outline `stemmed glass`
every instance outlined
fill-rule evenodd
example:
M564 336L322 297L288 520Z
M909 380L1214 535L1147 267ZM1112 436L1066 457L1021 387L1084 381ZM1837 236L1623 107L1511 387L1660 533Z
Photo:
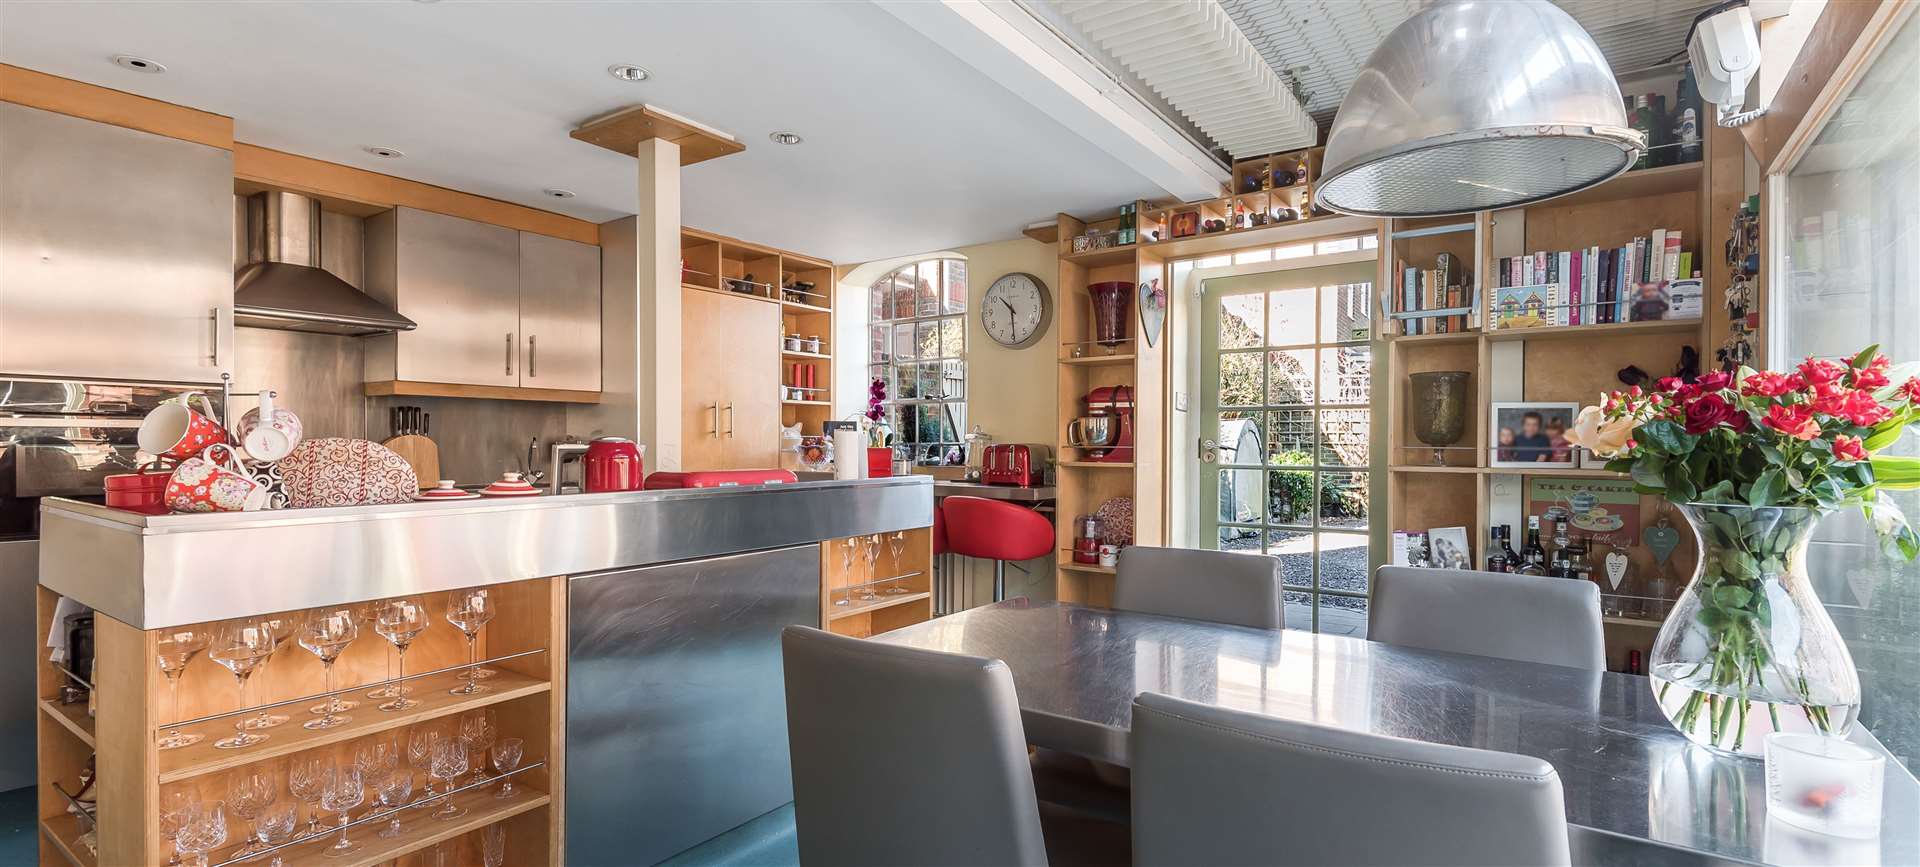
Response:
M224 844L229 836L224 806L221 801L199 802L192 806L175 839L175 845L179 854L191 858L186 863L191 867L207 867L207 852Z
M874 582L877 577L874 573L874 567L878 556L881 540L880 535L876 534L870 537L861 537L862 551L866 566L866 575L867 581L863 583L861 601L872 601L878 598L875 592Z
M358 636L358 620L351 609L339 608L322 610L309 615L299 631L299 644L318 657L323 665L325 690L329 693L328 701L313 708L313 712L325 714L321 718L307 721L302 727L313 730L333 728L349 721L351 717L339 715L337 711L353 706L351 702L341 702L333 689L332 669L338 657Z
M166 867L178 867L182 864L176 842L181 831L193 815L198 804L188 792L176 789L162 792L159 808L159 827L161 838L167 842L172 853Z
M383 838L398 837L404 831L399 809L406 805L412 793L414 780L412 769L391 768L375 778L375 787L380 807L390 811L390 822L377 835Z
M496 610L488 590L477 589L456 592L450 595L444 616L447 622L462 631L467 641L469 664L465 684L449 691L456 695L471 695L488 691L490 689L478 683L478 679L470 676L473 665L477 660L476 640L480 628L493 618Z
M850 537L844 541L844 549L842 553L843 573L851 582L852 576L852 567L856 553L855 548L856 544L854 539ZM852 591L850 587L833 603L837 606L849 605L852 599Z
M310 836L318 833L319 807L325 790L327 765L320 758L309 756L296 756L291 762L288 774L288 792L309 807L309 818L305 834Z
M431 815L438 820L450 820L466 815L467 811L458 805L451 796L458 778L467 772L469 765L469 750L465 741L456 737L440 739L434 748L431 777L445 780L448 794L442 807Z
M277 846L292 839L298 824L298 806L290 802L282 802L265 810L256 822L258 838L262 848ZM277 851L267 867L284 867L284 861Z
M273 637L273 651L276 653L287 644L299 626L300 619L293 615L284 614L277 617L262 618ZM245 728L256 730L270 728L289 722L289 716L274 713L264 707L260 712L242 723ZM269 665L272 659L271 653L267 660L263 660L261 667Z
M519 738L502 738L495 742L490 749L490 754L495 771L505 776L502 787L495 797L502 799L514 797L512 777L511 773L518 768L523 756L524 742Z
M394 667L394 656L389 652L384 660L385 668L385 677L381 686L366 693L366 697L376 699L389 699L398 697L412 691L402 683L396 682L393 675ZM355 606L356 617L364 624L363 628L369 628L378 633L378 621L380 614L388 603L384 601L374 601Z
M206 630L176 630L157 637L156 658L158 666L168 682L172 704L172 715L177 722L179 718L178 684L181 673L192 658L208 647L211 637ZM204 740L204 735L184 733L176 726L157 742L161 750L184 747Z
M490 708L481 708L463 715L459 724L459 737L468 744L470 754L481 759L473 762L474 783L482 782L490 776L486 773L484 759L497 736L498 732L494 711Z
M442 737L440 732L430 727L422 726L410 730L408 742L408 757L410 765L428 775L428 780L423 793L422 804L435 798L433 784L433 759L437 745Z
M487 826L482 833L482 851L484 867L502 867L505 859L505 851L506 833L504 824L497 822Z
M892 557L891 562L897 575L902 571L900 567L901 556L905 549L906 539L904 532L895 532L888 540L889 547ZM890 595L906 594L910 592L896 580L890 583L882 593Z
M405 678L404 655L411 644L430 626L430 617L425 606L419 600L402 598L381 602L374 619L374 630L393 645L398 653L400 678ZM396 678L388 686L392 700L378 706L378 710L390 712L404 710L418 705L419 701L406 698L407 689L402 680Z
M363 803L365 794L364 779L360 771L350 765L340 765L329 770L320 803L325 810L340 813L340 827L338 840L323 853L329 857L340 857L358 848L358 844L348 838L349 811Z
M234 854L238 856L252 855L265 847L256 840L260 834L260 819L264 813L279 798L277 781L269 766L258 764L232 772L228 782L227 802L235 814L251 823L251 830L243 847Z
M209 657L229 670L236 678L242 708L246 707L246 686L249 676L272 652L274 644L270 628L262 620L241 620L221 624L207 650ZM235 735L215 741L214 747L224 749L242 748L265 741L268 737L247 731L247 720L242 719L235 723Z

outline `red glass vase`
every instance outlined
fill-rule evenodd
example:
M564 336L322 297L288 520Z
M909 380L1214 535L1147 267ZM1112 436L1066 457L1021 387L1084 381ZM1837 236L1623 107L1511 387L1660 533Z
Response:
M1091 296L1095 315L1095 339L1101 346L1112 348L1127 339L1127 326L1135 283L1123 281L1110 281L1090 284L1088 290Z

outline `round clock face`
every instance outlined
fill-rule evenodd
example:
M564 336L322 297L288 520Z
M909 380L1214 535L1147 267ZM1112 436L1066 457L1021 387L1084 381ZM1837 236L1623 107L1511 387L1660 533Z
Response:
M986 333L997 343L1012 348L1022 348L1032 345L1045 333L1051 316L1051 300L1046 286L1034 275L1016 272L1005 275L994 282L985 294L981 303L980 317Z

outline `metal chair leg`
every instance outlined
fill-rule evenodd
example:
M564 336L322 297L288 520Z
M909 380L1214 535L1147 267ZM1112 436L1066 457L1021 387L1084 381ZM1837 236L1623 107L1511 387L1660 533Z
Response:
M1002 560L994 560L993 602L1005 601L1005 584L1006 562Z

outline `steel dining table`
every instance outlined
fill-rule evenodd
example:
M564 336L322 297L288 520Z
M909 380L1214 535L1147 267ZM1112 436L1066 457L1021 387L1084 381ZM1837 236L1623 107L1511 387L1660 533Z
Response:
M1882 833L1874 840L1851 840L1807 832L1767 816L1763 762L1715 753L1690 743L1664 720L1644 677L1395 646L1343 636L1251 628L1021 598L973 609L876 636L879 641L1004 660L1013 675L1030 743L1127 766L1131 701L1148 690L1236 709L1374 734L1532 755L1549 761L1561 776L1576 863L1693 864L1701 863L1920 864L1920 783L1892 756L1886 766ZM1884 755L1884 747L1862 727L1856 727L1850 739Z

